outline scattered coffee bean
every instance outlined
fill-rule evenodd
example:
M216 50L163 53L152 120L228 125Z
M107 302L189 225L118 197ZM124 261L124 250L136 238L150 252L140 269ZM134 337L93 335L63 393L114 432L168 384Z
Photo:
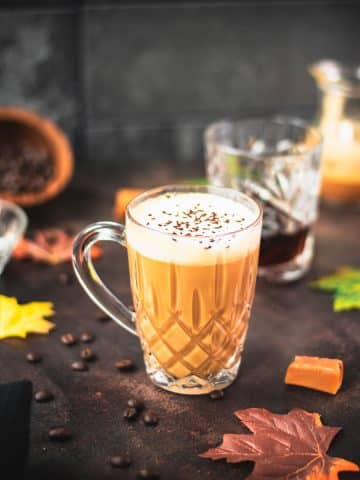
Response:
M49 439L55 441L65 441L70 439L72 435L70 431L65 427L56 427L49 430L48 435Z
M26 355L26 360L30 363L38 363L42 361L42 355L36 352L28 352Z
M138 399L132 398L128 400L127 405L130 407L135 408L138 412L141 411L144 407L144 405L142 401Z
M210 399L213 400L220 400L224 398L224 391L222 390L213 390L209 395Z
M92 349L88 347L83 349L82 349L80 354L82 359L87 361L91 361L95 360L96 356L96 355Z
M110 317L106 315L99 315L101 316L97 317L98 321L102 323L108 323L106 322L110 321Z
M41 403L45 403L50 401L54 399L54 395L48 390L40 390L36 392L34 396L35 401Z
M80 372L87 371L88 369L88 367L86 363L82 361L76 361L71 364L71 366L72 370Z
M80 336L80 338L81 342L86 343L90 343L94 341L94 337L92 333L87 332L83 332Z
M66 286L72 284L73 280L73 277L71 273L67 272L60 272L58 276L58 280L60 284Z
M158 420L159 421L157 416L154 412L150 411L149 411L144 414L143 420L145 424L146 425L150 426L154 426L158 424Z
M66 345L69 346L71 346L77 343L77 339L76 338L73 334L69 333L66 333L60 337L61 342Z
M123 417L127 420L135 420L138 415L138 411L134 408L132 407L128 407L124 410Z
M221 390L215 390L211 392L209 396L211 400L219 400L223 398L224 396L224 392Z
M135 365L133 361L129 359L121 359L115 363L115 367L120 371L124 372L126 371L130 371L134 370L135 366Z
M155 480L159 478L159 474L153 470L148 468L144 468L138 472L138 478L143 479L151 480Z
M112 466L112 467L119 468L124 468L128 467L131 463L131 460L129 456L127 455L118 455L120 456L115 456L111 457L110 462Z

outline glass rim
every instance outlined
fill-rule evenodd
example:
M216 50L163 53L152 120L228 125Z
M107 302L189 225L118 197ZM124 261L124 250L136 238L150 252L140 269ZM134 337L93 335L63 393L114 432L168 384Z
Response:
M359 98L360 94L360 64L349 62L341 62L337 60L329 59L322 59L313 63L308 66L308 70L315 80L319 90L324 93L331 93L341 95L350 98ZM323 74L319 78L319 73Z
M24 210L18 205L10 201L0 198L0 214L1 212L3 207L14 214L15 217L17 222L18 222L17 226L17 230L18 234L23 234L27 226L28 222L28 217ZM0 237L1 239L1 234Z
M260 202L246 194L237 190L230 188L219 187L210 185L202 185L170 184L146 190L138 195L128 203L125 213L125 219L129 218L134 223L138 226L146 229L158 234L165 235L169 237L185 239L198 238L222 238L228 236L240 234L256 228L260 223L262 218L263 208ZM244 199L248 202L252 203L257 210L255 219L250 224L245 227L223 233L218 233L206 235L193 234L186 236L175 233L165 232L149 226L141 222L135 218L133 212L131 211L134 206L138 205L146 199L155 197L165 193L174 193L172 192L195 193L211 193L226 198L230 198L236 202L241 203L236 199L221 194L221 192L235 195Z
M315 145L308 147L303 151L298 153L291 153L284 155L279 154L276 152L269 154L259 154L253 153L248 150L227 145L216 139L214 140L225 153L236 155L242 155L257 161L272 157L281 156L289 158L297 158L302 157L306 154L310 154L322 147L323 137L320 131L314 126L302 119L294 116L278 115L275 116L254 116L235 119L227 118L221 119L210 124L205 128L204 135L205 144L206 143L211 140L211 137L216 134L217 129L222 126L226 125L234 127L252 123L285 126L290 126L304 132L310 132L316 140Z

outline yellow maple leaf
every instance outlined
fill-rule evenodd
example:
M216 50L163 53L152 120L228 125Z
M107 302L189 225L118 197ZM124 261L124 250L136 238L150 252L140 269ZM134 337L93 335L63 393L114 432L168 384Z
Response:
M11 337L15 337L26 338L28 333L38 333L43 334L47 333L55 327L55 324L43 318L54 315L53 304L50 302L33 302L22 305L19 304L16 298L0 295L0 339Z

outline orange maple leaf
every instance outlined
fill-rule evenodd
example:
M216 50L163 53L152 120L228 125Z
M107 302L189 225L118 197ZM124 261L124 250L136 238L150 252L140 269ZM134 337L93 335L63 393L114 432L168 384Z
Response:
M17 245L13 253L13 258L20 260L27 258L47 263L52 265L56 265L71 260L72 252L72 246L74 237L69 235L61 229L51 228L52 229L39 230L35 233L32 240L23 238ZM91 255L93 259L99 258L103 252L99 246L92 246Z

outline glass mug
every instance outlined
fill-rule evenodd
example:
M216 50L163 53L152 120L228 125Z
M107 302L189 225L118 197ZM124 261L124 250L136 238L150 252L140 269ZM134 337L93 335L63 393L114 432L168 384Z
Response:
M126 211L125 226L112 222L99 222L86 227L74 241L73 265L79 281L91 299L118 324L140 338L147 372L154 384L169 391L185 394L200 394L227 387L235 380L240 365L255 288L262 219L262 208L251 198L235 190L208 186L168 186L147 191L129 202ZM130 311L102 282L93 265L90 254L91 247L99 241L113 241L127 248L131 287L135 312Z

